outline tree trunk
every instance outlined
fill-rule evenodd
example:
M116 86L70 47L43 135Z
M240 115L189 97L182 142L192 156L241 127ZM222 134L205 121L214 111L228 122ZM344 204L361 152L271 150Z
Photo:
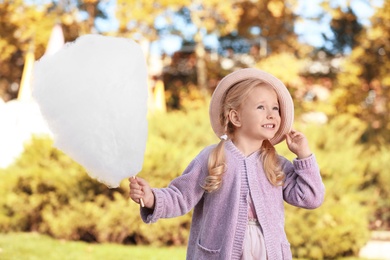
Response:
M195 49L196 57L197 80L197 83L199 88L202 95L206 97L208 95L207 74L207 70L205 56L205 48L203 42L203 37L202 37L200 32L198 32L196 39L196 45Z

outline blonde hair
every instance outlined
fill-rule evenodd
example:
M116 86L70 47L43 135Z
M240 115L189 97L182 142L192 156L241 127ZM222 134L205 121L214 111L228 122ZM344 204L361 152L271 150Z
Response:
M220 122L224 129L226 134L230 137L233 136L235 130L234 125L230 122L228 114L232 110L238 110L250 93L253 88L264 85L264 83L260 80L255 78L251 78L239 82L234 85L228 90L227 90L222 99L221 108L221 112L219 116ZM222 183L222 178L227 169L225 158L224 146L226 141L222 139L218 144L211 152L208 159L208 169L209 173L204 182L203 189L207 192L212 192L218 189ZM279 164L278 156L274 147L268 140L264 140L261 147L259 148L261 153L259 159L263 164L263 168L270 183L276 186L282 186L285 176Z

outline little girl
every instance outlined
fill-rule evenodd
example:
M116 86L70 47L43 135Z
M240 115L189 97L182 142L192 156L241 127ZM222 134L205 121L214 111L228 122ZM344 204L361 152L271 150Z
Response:
M239 70L230 74L221 80L213 94L210 105L210 119L213 130L221 140L218 144L207 147L196 156L186 169L183 174L172 181L167 188L152 189L145 180L140 178L130 178L130 197L138 204L142 198L145 207L141 207L141 217L147 223L155 222L161 218L170 218L185 214L194 208L186 259L222 259L257 259L279 260L292 259L290 247L284 229L284 201L295 206L310 209L314 209L322 204L325 191L315 157L311 152L306 138L303 134L291 129L293 121L294 107L290 94L283 83L273 76L261 70L250 68ZM291 162L276 153L274 146L285 139L288 147L298 157Z

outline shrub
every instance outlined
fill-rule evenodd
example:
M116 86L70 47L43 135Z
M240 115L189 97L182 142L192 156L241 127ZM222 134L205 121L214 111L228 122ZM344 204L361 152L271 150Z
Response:
M293 255L298 258L319 259L334 259L341 256L357 255L361 247L366 243L369 238L368 222L370 211L365 205L368 191L360 189L364 182L364 170L367 166L367 161L363 156L364 148L359 142L364 129L363 124L355 118L342 115L332 120L327 126L297 124L297 128L304 132L309 140L312 149L316 156L326 188L326 195L324 203L320 208L311 211L287 206L286 215L286 230L292 246Z
M369 237L367 210L353 197L348 194L337 200L332 191L328 189L324 204L320 208L313 210L305 210L290 206L286 206L286 231L289 239L294 257L306 259L335 259L341 256L348 256L357 255L361 247L366 243Z
M390 199L389 201L390 193L390 168L386 167L390 161L390 147L386 146L382 146L378 148L375 147L364 151L364 158L370 158L367 166L364 172L364 183L361 188L369 190L370 194L367 199L367 205L373 208L374 214L371 214L370 221L370 225L372 229L381 230L390 230Z
M103 185L89 178L81 167L64 154L52 147L51 139L33 138L31 144L26 147L26 151L15 164L1 173L2 180L0 187L1 196L0 201L0 206L2 210L0 226L5 231L37 231L50 234L60 238L71 239L84 239L82 235L75 234L83 231L77 231L78 226L89 215L83 214L88 207L83 206L96 202L99 197L110 202L118 191L108 189ZM80 212L75 204L85 210ZM61 219L62 215L67 216Z
M97 242L138 243L162 245L163 244L181 245L186 243L188 236L191 214L172 220L165 220L153 225L142 225L142 221L139 216L139 207L128 198L128 180L123 180L120 187L116 189L109 189L104 185L88 177L83 168L63 153L52 146L52 142L49 138L35 137L26 147L25 151L14 165L0 172L0 227L2 231L38 231L52 236L56 238ZM180 174L198 152L215 138L204 119L207 114L207 110L198 110L187 113L181 112L174 112L149 118L150 132L145 155L145 162L140 176L148 180L153 187L164 187L174 178Z
M0 228L4 231L37 231L62 239L107 242L165 245L182 245L187 243L191 218L191 213L178 218L161 220L152 225L143 224L139 216L139 207L128 198L128 181L124 179L119 188L112 190L88 177L81 166L72 161L69 157L52 147L52 141L44 138L34 138L14 165L0 172ZM315 259L334 259L342 256L355 255L368 238L368 221L375 208L386 203L385 196L388 196L388 173L380 169L388 161L389 151L385 146L378 156L366 156L366 149L358 142L362 129L360 120L343 116L336 117L326 126L301 124L297 121L296 128L306 134L319 163L326 188L326 196L324 204L316 210L307 210L286 206L286 230L295 257ZM149 121L149 134L143 168L139 175L149 181L151 187L165 187L174 178L180 175L193 158L206 146L217 141L209 125L208 111L204 108L185 112L174 112L152 116ZM293 156L283 143L276 147L280 153L292 160ZM382 204L373 202L375 197L367 195L374 189L379 189L378 196L383 199Z

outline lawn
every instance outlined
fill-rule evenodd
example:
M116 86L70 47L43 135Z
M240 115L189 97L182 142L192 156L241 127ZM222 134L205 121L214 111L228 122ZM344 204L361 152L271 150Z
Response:
M12 233L6 234L0 233L0 260L69 260L123 260L184 260L186 256L186 247L163 247L141 246L133 246L114 244L92 244L81 242L58 240L36 233ZM350 257L352 258L342 258L342 260L362 260L364 259Z
M82 242L66 241L53 239L49 237L35 233L18 233L0 234L0 260L40 260L44 259L57 260L90 260L101 259L120 260L139 259L143 260L180 259L185 259L186 251L186 247L165 247L161 248L148 246L132 246L113 244L91 244Z

